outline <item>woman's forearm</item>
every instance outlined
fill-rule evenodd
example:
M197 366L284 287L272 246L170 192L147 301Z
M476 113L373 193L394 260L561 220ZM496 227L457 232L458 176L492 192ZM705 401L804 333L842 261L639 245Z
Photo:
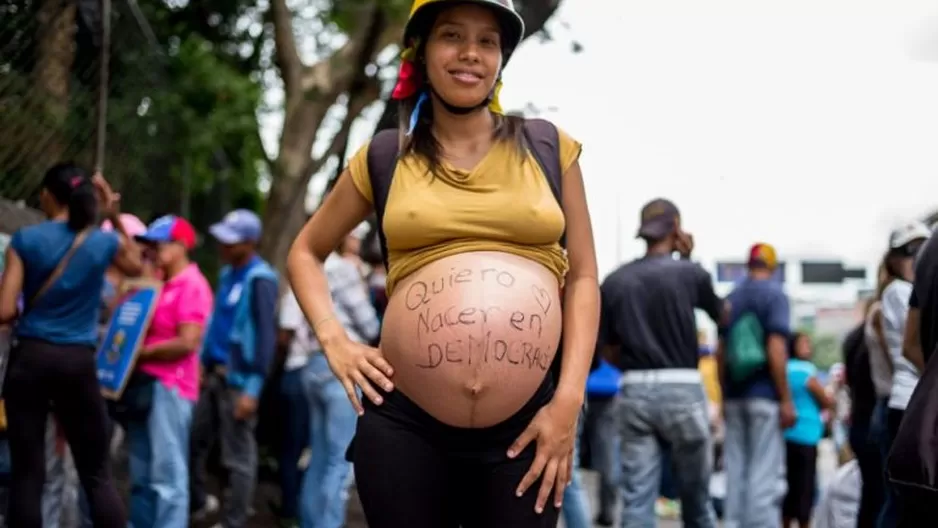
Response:
M327 280L323 268L323 264L308 248L302 247L302 236L293 245L287 259L287 272L292 290L303 313L320 343L324 349L337 340L348 339L344 328L335 318L335 312Z
M600 298L597 278L584 276L572 279L566 283L564 294L563 333L563 355L561 363L561 370L557 393L566 397L583 399L586 383L595 350L599 322Z

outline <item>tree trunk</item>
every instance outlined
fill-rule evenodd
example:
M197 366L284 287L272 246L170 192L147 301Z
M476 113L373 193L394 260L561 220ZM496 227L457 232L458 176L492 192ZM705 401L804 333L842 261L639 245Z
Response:
M288 31L291 21L283 0L275 0L272 5L278 61L286 92L285 118L277 158L272 164L273 180L264 216L264 233L259 252L279 271L283 272L290 245L306 220L305 204L310 180L330 157L341 154L353 122L364 108L379 97L378 80L367 76L364 71L387 42L389 33L399 29L389 27L389 20L377 3L362 5L359 30L349 36L349 41L329 58L310 67L303 66L299 61L292 31ZM311 152L326 113L343 93L348 97L347 111L339 131L333 138L330 146L322 156L312 160Z
M58 159L64 150L60 133L67 116L69 107L69 84L75 53L75 41L77 4L71 0L42 0L37 15L37 54L34 72L34 82L42 108L50 127L46 142L41 149L44 157L50 160Z

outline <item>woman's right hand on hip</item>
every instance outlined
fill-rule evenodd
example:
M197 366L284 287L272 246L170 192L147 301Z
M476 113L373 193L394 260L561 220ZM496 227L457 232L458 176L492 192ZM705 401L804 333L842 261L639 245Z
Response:
M341 342L326 350L325 354L330 368L345 389L350 401L358 414L363 414L364 410L355 387L357 387L376 405L382 404L383 398L375 389L372 384L376 384L388 393L395 388L390 378L393 374L393 369L383 356L380 349L365 345L346 338Z

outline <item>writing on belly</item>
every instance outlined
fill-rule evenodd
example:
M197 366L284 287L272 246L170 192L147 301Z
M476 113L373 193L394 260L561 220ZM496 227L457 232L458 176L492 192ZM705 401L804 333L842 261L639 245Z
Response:
M448 274L426 281L418 280L411 283L405 293L405 308L416 315L414 319L416 339L422 353L416 365L427 370L455 364L504 363L527 369L548 370L554 355L556 344L543 340L544 322L555 308L550 293L536 284L518 280L510 271L494 268L452 268ZM462 285L473 285L490 293L493 301L476 303L459 301L448 302L443 294L457 287L464 291L469 289Z

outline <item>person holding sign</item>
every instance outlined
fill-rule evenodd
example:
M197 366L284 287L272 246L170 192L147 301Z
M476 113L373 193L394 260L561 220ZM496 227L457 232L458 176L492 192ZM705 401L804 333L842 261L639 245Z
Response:
M119 197L99 174L91 178L85 170L70 164L59 164L45 172L39 204L51 220L18 230L7 251L7 262L0 289L0 325L15 322L18 345L12 350L4 391L8 419L12 470L8 525L27 528L42 527L41 502L45 472L43 437L51 408L64 429L88 501L94 526L108 528L125 527L127 518L110 474L107 410L99 388L95 357L99 304L105 271L112 263L129 276L139 275L142 266L137 244L127 237L117 214ZM95 227L99 204L114 224L118 233L106 233ZM26 300L22 314L16 307L21 292Z
M148 257L161 270L164 281L137 363L137 370L152 379L152 402L146 420L129 422L127 432L130 461L131 491L130 524L136 528L156 528L188 525L189 510L188 467L189 442L193 411L199 396L199 367L198 350L201 344L203 330L212 311L213 295L211 287L197 265L189 259L188 253L196 244L196 234L190 223L182 218L170 215L157 219L137 239L146 245Z
M506 115L498 101L502 70L524 35L524 23L509 0L416 0L404 32L401 72L393 96L400 104L401 128L379 132L357 154L294 242L287 265L294 292L323 349L326 360L360 416L350 453L367 524L372 528L392 528L405 522L410 528L555 527L565 490L572 478L574 441L599 324L598 274L590 219L579 163L581 144L547 121ZM378 349L350 338L333 305L324 263L343 237L374 211L387 265L388 302Z
M278 300L278 279L275 271L255 252L262 228L260 220L252 211L235 210L209 229L221 246L222 257L229 264L221 272L211 320L201 355L204 381L193 422L190 481L192 498L193 520L198 520L218 509L218 499L206 494L203 469L216 436L220 442L222 463L228 473L230 492L225 504L224 525L228 528L241 528L246 525L257 476L257 446L255 436L258 400L276 352L278 330L276 316Z

